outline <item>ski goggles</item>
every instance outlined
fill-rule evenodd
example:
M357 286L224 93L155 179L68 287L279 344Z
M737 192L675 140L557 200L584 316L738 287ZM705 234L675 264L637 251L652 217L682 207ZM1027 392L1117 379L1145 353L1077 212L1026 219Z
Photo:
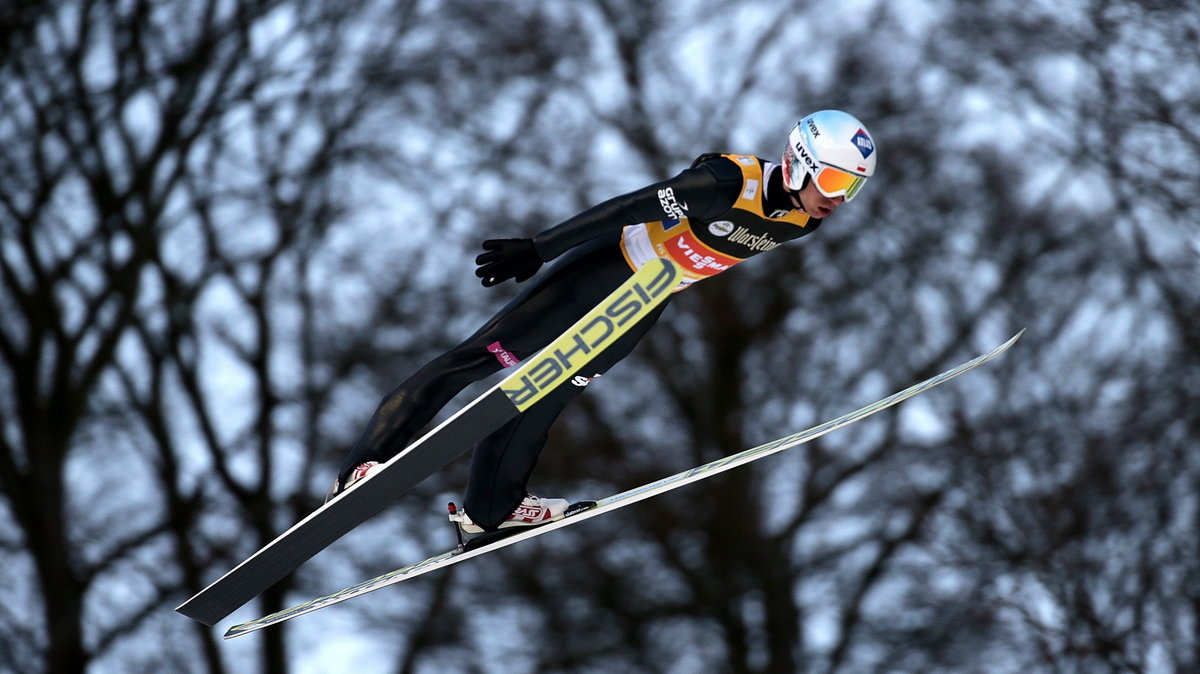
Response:
M847 202L855 197L867 180L865 176L859 176L824 164L814 177L814 182L820 193L831 198L843 195Z

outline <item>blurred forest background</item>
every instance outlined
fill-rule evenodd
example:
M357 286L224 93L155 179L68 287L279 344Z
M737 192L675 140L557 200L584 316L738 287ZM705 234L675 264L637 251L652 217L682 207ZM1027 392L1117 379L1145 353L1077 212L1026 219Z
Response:
M578 0L6 0L0 14L0 672L132 672L1148 672L1200 672L1200 272L1200 14L1191 2L1160 0L858 0L845 2ZM778 160L788 129L804 113L833 106L861 117L879 144L880 169L861 197L808 237L681 294L650 339L560 419L531 487L540 495L602 497L829 419L989 349L1023 326L1029 332L1001 361L863 423L762 462L535 541L227 643L223 628L443 551L453 540L443 503L461 495L466 463L456 462L213 631L174 614L174 607L318 505L335 469L382 395L418 366L471 331L517 289L478 287L470 263L482 238L533 234L603 199L675 174L703 151L739 151Z

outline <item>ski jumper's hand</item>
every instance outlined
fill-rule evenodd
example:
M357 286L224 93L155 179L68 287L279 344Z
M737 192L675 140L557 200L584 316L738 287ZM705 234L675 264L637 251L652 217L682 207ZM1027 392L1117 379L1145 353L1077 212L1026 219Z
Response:
M482 286L491 287L511 278L520 283L532 277L544 263L534 246L533 239L523 238L519 239L505 239L485 240L482 245L485 251L476 258L475 262L479 266L475 273L482 281Z

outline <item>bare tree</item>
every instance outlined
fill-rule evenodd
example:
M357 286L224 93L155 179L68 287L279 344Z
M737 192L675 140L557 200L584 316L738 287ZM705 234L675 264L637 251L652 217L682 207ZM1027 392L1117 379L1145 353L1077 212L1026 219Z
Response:
M840 9L796 3L496 2L298 2L172 3L62 0L6 6L0 65L0 347L1 351L0 668L28 671L283 671L333 648L345 628L400 671L1188 671L1196 668L1194 547L1199 333L1196 320L1196 19L1182 3L1109 1L1048 6L999 0L928 7L882 2ZM562 417L536 475L538 490L585 497L628 488L830 418L960 361L1024 326L1028 335L1003 361L869 421L764 462L419 581L229 644L169 610L316 506L337 462L381 394L429 357L465 335L513 289L479 290L463 267L478 239L533 233L597 201L675 173L704 151L752 152L772 159L799 113L832 106L851 110L871 127L884 161L866 193L810 236L683 293L645 345ZM430 507L456 495L466 468L456 462L246 609L265 613L440 550L451 538Z
M247 2L171 6L160 3L60 2L17 8L17 29L5 35L4 99L0 130L8 149L2 161L4 322L0 342L7 391L0 475L11 516L5 549L14 597L30 607L2 622L6 664L21 671L81 671L90 663L119 668L224 670L229 663L211 632L171 615L170 607L211 580L212 575L266 542L315 504L312 482L323 480L338 450L320 422L361 361L376 351L346 322L396 322L415 309L413 302L387 303L395 285L411 286L424 261L414 253L408 265L362 270L358 253L340 253L326 243L331 231L348 226L355 171L379 165L374 149L346 137L371 111L364 89L338 77L356 67L349 41L364 19L334 3ZM260 663L265 672L289 668L281 633L266 637ZM356 282L376 292L348 313L334 306ZM286 584L263 596L266 609L281 608ZM375 256L405 252L386 242L372 249ZM372 207L361 197L353 211Z
M1110 3L1049 16L1039 8L995 1L938 16L910 16L882 4L831 40L816 40L819 29L850 17L825 17L796 8L759 8L762 31L747 30L684 64L672 52L680 34L720 36L735 18L707 6L686 18L655 5L598 2L579 9L590 29L580 49L612 49L603 98L590 99L587 79L550 104L544 128L586 128L586 138L563 132L552 146L508 148L515 164L554 165L560 156L589 156L589 138L615 138L627 168L583 184L575 208L680 169L699 151L714 149L776 151L778 134L760 115L739 131L736 107L791 85L767 110L785 127L791 108L846 107L869 121L888 159L870 192L811 239L764 257L683 295L638 357L615 370L561 425L538 471L548 490L612 490L641 483L830 416L941 369L1026 325L1031 332L1003 362L869 423L795 451L794 455L580 527L562 541L506 551L458 573L469 578L459 603L520 614L549 637L530 645L526 631L511 653L550 670L585 670L608 662L643 670L815 671L1142 670L1166 647L1176 672L1190 668L1191 643L1165 616L1187 614L1188 592L1156 575L1178 564L1180 582L1192 572L1174 552L1192 499L1178 496L1193 474L1184 450L1193 417L1176 382L1191 381L1195 259L1194 204L1186 195L1194 164L1193 105L1161 84L1178 62L1136 53L1187 57L1190 19L1180 20L1179 7ZM1096 142L1137 126L1167 153L1142 164L1139 149ZM1099 215L1096 206L1127 190L1158 196L1151 228L1128 195ZM801 43L808 58L761 75ZM1153 392L1153 419L1137 400ZM702 75L685 76L711 53ZM733 83L717 91L695 83ZM503 182L522 184L521 170Z

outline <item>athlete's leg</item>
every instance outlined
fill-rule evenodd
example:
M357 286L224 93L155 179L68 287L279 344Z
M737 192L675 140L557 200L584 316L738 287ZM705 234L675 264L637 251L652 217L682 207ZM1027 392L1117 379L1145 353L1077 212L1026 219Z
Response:
M566 384L554 390L530 409L479 443L474 450L464 507L472 521L486 530L494 530L514 511L524 498L528 481L547 438L548 430L564 407L585 389L581 386ZM581 374L588 376L602 374L629 354L666 308L664 303L605 350Z
M620 257L615 240L606 237L568 252L468 339L431 361L383 398L355 446L341 464L338 477L342 484L355 467L367 461L386 461L410 444L441 408L468 385L503 368L500 357L487 348L496 343L518 358L527 358L565 330L628 277L631 272Z

